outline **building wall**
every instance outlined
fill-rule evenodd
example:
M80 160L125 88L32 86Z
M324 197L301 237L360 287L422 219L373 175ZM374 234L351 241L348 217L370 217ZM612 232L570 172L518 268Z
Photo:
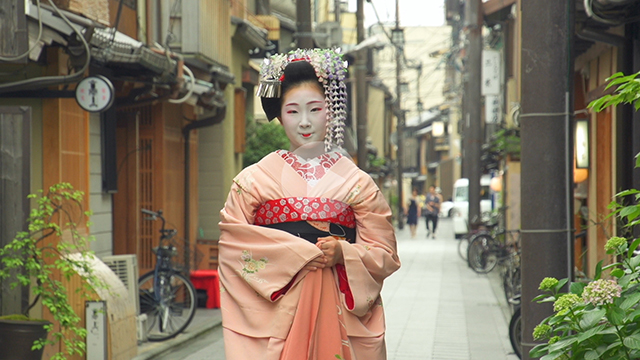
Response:
M109 23L109 0L54 0L54 2L59 8L80 14L88 18L103 24L108 25Z
M385 144L385 137L389 135L385 132L385 94L383 90L373 87L369 87L368 92L368 101L367 105L368 119L367 128L368 134L371 139L372 143L378 151L378 157L384 158Z
M224 205L230 186L225 186L228 171L225 172L225 143L224 124L218 124L213 126L204 128L198 130L199 144L198 143L199 171L199 181L198 185L199 201L199 225L204 239L208 239L213 240L218 239L220 233L218 228L219 212ZM230 115L231 109L227 108L227 119Z
M408 91L402 94L402 109L408 110L405 119L418 118L417 104L418 96L418 79L420 88L419 95L425 110L444 103L443 88L445 81L445 65L446 60L444 56L430 57L429 54L438 50L445 50L451 48L451 26L443 26L439 27L405 27L405 43L404 54L408 60L422 62L422 72L420 78L416 69L402 68L400 81L408 83ZM376 57L377 75L395 95L396 89L396 57L394 47L389 44L377 53ZM389 43L389 39L385 36L378 33L378 37L381 41ZM407 123L408 126L415 125ZM376 29L377 33L381 29Z
M587 187L587 198L586 202L588 210L587 221L590 225L587 230L587 270L592 271L599 260L611 261L605 253L604 246L609 237L616 235L616 229L615 218L606 218L610 212L608 206L617 190L615 186L617 173L615 157L617 145L615 126L616 122L616 114L611 107L597 113L591 112L590 117L590 164ZM602 96L602 91L608 77L618 71L617 49L600 44L593 47L576 60L576 66L575 71L582 74L586 83L586 101L588 102Z
M98 257L108 256L113 254L113 233L112 228L113 224L112 213L113 209L112 202L112 195L102 192L102 163L101 122L99 114L95 113L89 116L90 170L90 190L89 194L92 214L91 219L93 225L91 228L91 233L95 240L91 244L91 249L95 252Z
M225 98L226 106L224 120L219 124L198 130L198 146L199 170L198 194L199 198L198 223L199 232L203 239L214 240L218 239L219 233L218 223L220 210L223 206L233 178L236 173L238 163L233 144L234 84L229 84L225 89ZM214 1L208 0L206 5L212 12L208 13L209 19L201 14L201 25L200 30L201 38L207 40L208 44L202 45L204 54L225 66L232 68L232 47L231 38L234 30L231 25L229 0ZM243 77L236 76L236 82ZM209 36L212 32L216 36Z
M30 192L34 193L43 188L42 187L42 136L42 99L20 99L0 98L0 106L27 106L31 108L31 169L31 181Z

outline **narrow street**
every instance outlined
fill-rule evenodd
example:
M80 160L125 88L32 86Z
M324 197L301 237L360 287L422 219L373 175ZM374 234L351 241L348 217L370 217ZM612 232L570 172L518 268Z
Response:
M383 291L383 298L386 311L388 360L516 360L508 338L509 311L502 294L497 273L479 275L470 270L457 253L457 241L453 237L450 219L440 219L437 239L427 239L423 221L419 223L416 239L411 239L407 227L397 233L399 252L402 263L401 269L386 281ZM224 360L222 334L218 327L166 354L154 358L162 360ZM211 317L211 313L199 312L198 322L207 321L203 316Z

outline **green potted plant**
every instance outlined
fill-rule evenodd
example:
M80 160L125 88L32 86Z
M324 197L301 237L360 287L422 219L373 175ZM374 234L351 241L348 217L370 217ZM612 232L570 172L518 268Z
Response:
M84 355L86 330L79 322L81 318L74 312L68 296L68 291L61 279L70 279L75 273L81 277L86 288L77 290L88 296L92 288L105 287L104 283L95 276L88 260L94 255L88 249L88 238L79 231L78 224L84 224L89 213L82 210L83 192L75 190L69 183L60 183L50 187L48 191L30 195L35 204L28 218L28 230L19 232L12 241L0 248L0 278L4 284L9 284L12 289L19 287L29 289L32 300L23 310L23 314L13 314L0 317L0 359L40 359L45 345L63 343L65 349L56 353L51 359L60 360L76 354ZM29 312L38 302L52 314L54 323L37 319L29 319ZM28 332L29 327L37 332L23 345L18 344L17 332Z
M570 284L568 293L559 292L567 283L567 279L558 280L553 278L544 278L539 287L544 293L533 300L540 302L553 302L554 313L542 321L534 330L534 340L546 340L546 343L538 345L530 351L530 356L535 358L540 357L545 360L552 359L640 359L640 308L638 304L640 300L640 285L638 281L640 274L640 255L633 254L640 243L640 239L636 239L630 246L626 238L612 237L605 246L606 252L622 260L603 267L601 261L596 268L594 279L585 283L577 282ZM603 278L603 270L610 270L608 278Z
M640 255L638 250L640 238L611 237L605 245L606 253L612 255L615 261L605 267L602 260L597 264L594 278L586 283L575 282L570 284L568 293L561 292L569 279L544 278L539 287L544 293L533 300L540 302L553 302L554 313L545 319L534 329L533 338L545 342L534 347L529 354L532 358L553 359L582 359L586 360L605 359L640 359ZM640 109L640 82L636 79L640 73L625 76L621 73L616 73L608 79L609 83L606 88L617 86L615 92L604 96L590 103L589 106L599 112L607 107L622 104L633 104L636 110ZM607 216L616 216L626 230L640 225L640 190L630 189L616 194L615 198L621 200L620 204L615 199L608 207L613 211ZM639 153L636 157L636 167L640 167Z

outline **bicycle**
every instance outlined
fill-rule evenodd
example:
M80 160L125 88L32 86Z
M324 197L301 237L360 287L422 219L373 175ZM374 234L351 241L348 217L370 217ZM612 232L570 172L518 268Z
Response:
M509 327L509 336L510 342L515 353L521 359L522 349L522 342L521 344L522 336L522 328L521 307L518 305L513 314L510 320ZM519 304L520 298L520 294L516 298Z
M467 257L469 265L475 272L482 274L492 271L498 263L503 263L512 256L517 253L519 245L517 244L518 240L514 241L507 241L506 235L516 232L519 234L519 230L499 230L492 232L482 232L477 234L470 240ZM496 237L506 236L502 241L497 240Z
M498 225L498 221L492 214L488 212L481 213L481 221L478 221L476 217L472 220L475 225L473 230L470 231L464 236L459 239L458 248L458 254L463 260L468 262L468 249L471 239L476 235L482 233L486 233L490 231Z
M156 263L153 270L141 276L138 281L139 287L140 313L147 315L147 322L144 330L149 341L161 341L173 338L183 331L191 322L195 314L197 297L196 291L189 278L173 265L172 258L177 255L177 250L170 240L177 234L177 230L164 228L166 223L161 210L155 212L145 209L141 209L142 213L149 215L146 220L155 220L160 219L162 223L160 231L161 235L159 245L152 250L156 255Z

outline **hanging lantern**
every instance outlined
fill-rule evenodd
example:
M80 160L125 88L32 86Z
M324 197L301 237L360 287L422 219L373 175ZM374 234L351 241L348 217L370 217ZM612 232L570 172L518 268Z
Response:
M574 183L580 183L584 181L588 178L588 169L584 168L574 168Z
M573 172L574 182L575 184L580 183L584 181L588 178L588 174L589 174L588 168L580 168L576 166L576 161L574 157L574 163Z
M495 176L497 177L492 177L490 181L490 189L494 191L494 192L498 192L502 191L502 176Z

